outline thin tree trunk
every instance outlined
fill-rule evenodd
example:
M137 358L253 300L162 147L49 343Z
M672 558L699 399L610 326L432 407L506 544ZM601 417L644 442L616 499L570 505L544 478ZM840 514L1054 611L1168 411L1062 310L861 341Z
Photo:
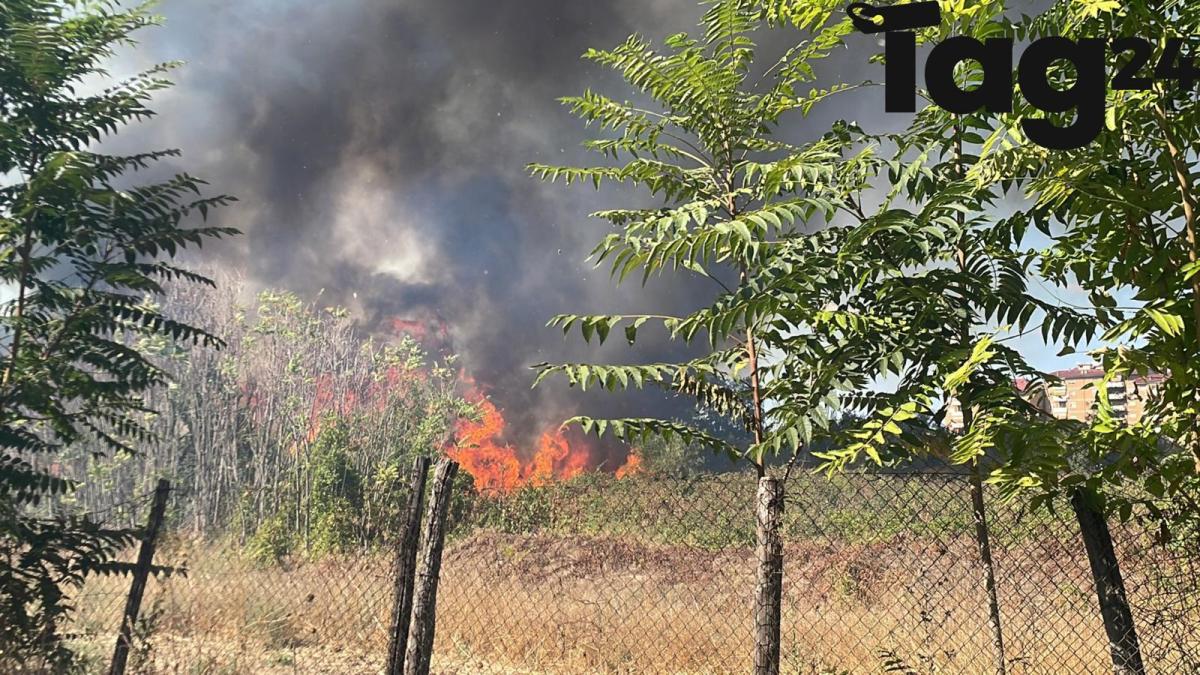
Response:
M999 675L1007 675L1007 666L998 593L983 491L981 458L973 460L970 479L972 512L975 528L975 538L981 566L988 607L989 626L991 630L995 671ZM961 179L966 175L962 165L963 153L963 129L957 122L954 129L954 159L957 176ZM973 342L970 316L968 312L960 328L960 348L969 349ZM974 413L971 400L960 400L963 412L963 431L968 433L974 423ZM956 254L959 272L965 275L968 270L964 231L960 239ZM960 228L964 226L964 216L960 210L956 217Z
M757 559L758 564L755 603L755 642L754 669L755 675L779 675L780 671L783 558L783 544L781 530L784 505L783 484L776 477L766 476L759 479L756 501Z
M1154 107L1157 120L1164 137L1181 200L1188 257L1190 264L1200 263L1200 243L1197 232L1197 220L1200 209L1191 176L1190 163L1170 127L1170 121L1162 104L1158 102ZM1200 341L1200 274L1191 278L1194 338ZM1200 418L1193 423L1189 446L1193 457L1195 473L1200 474Z
M29 258L32 248L32 233L27 230L18 252L21 262L21 268L18 283L17 304L14 317L16 319L14 332L10 347L10 355L3 374L2 384L7 385L18 360L23 338L23 320L24 316L29 273Z
M761 443L765 436L760 378L759 373L759 358L754 330L753 326L748 325L746 329L746 346L747 360L751 389L751 429L755 444ZM766 475L764 461L759 459L754 461L757 475L760 479ZM739 279L743 285L748 282L750 277L748 269L743 269ZM730 199L730 209L731 217L736 217L737 213L736 206Z
M757 348L753 328L746 328L748 365L750 377L752 400L752 430L755 443L762 443L764 436L763 415L759 374ZM756 465L758 477L762 479L765 475L765 461L757 460Z
M1004 675L1007 671L1007 664L993 557L990 542L990 534L987 520L981 470L977 461L972 468L970 481L971 487L972 512L975 528L975 537L983 574L984 587L987 595L989 628L991 632L995 670L998 675Z

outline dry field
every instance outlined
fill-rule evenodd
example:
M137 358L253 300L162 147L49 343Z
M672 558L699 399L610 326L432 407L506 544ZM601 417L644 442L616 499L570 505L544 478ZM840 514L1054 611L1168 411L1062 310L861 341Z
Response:
M753 560L748 548L705 549L680 545L645 544L609 536L520 535L477 532L447 545L439 603L435 672L560 673L741 673L749 670ZM186 560L188 575L150 584L134 665L142 673L378 673L382 668L391 593L389 559L382 553L267 566L251 563L232 551L176 543L163 549L161 560ZM901 536L882 542L860 544L814 539L787 546L783 638L786 673L880 672L885 652L893 653L918 672L959 673L986 672L990 663L990 643L972 542L966 536L931 541ZM1029 541L997 552L1009 660L1014 673L1102 672L1111 668L1086 569L1077 564L1079 552L1057 541ZM80 644L99 667L110 651L126 581L102 578L88 585L80 599ZM1166 645L1153 670L1176 673L1187 667L1171 650L1200 651L1195 636L1161 638L1162 629L1145 626L1147 646Z

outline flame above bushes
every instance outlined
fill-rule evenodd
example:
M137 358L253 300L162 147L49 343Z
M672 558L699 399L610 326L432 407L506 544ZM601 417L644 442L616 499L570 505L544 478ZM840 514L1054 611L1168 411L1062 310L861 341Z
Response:
M476 490L480 492L510 492L520 487L545 485L552 482L568 480L585 471L600 467L594 445L561 428L542 432L529 459L523 460L518 449L503 440L507 424L500 409L488 399L474 391L467 397L479 407L480 420L461 420L456 427L455 443L446 450L447 455L456 461L473 477ZM642 472L642 456L634 449L614 474L619 479Z
M507 424L500 410L488 399L480 397L475 400L481 415L479 421L463 420L457 425L455 445L447 449L447 455L459 463L474 479L476 490L507 492L522 486L538 486L557 480L567 480L594 466L591 446L581 441L572 442L561 428L541 433L530 459L522 460L516 448L502 441Z
M612 455L598 450L594 444L579 433L556 427L541 431L532 450L524 451L510 443L507 438L508 423L501 409L483 393L482 389L468 373L460 372L459 377L465 398L478 408L478 419L462 419L455 425L453 439L444 452L472 476L476 490L480 492L509 492L525 486L541 486L552 482L568 480L586 471L602 468L603 460ZM446 349L449 342L449 331L445 323L395 318L392 322L393 331L398 334L407 334L428 348ZM635 450L615 472L618 478L640 472L641 457Z
M616 470L615 475L616 479L622 479L631 476L641 474L646 470L643 464L643 458L640 450L634 449L628 456L624 464Z

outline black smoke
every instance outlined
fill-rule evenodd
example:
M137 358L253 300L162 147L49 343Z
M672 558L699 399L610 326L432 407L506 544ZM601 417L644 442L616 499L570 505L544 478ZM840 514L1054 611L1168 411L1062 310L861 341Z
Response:
M526 162L583 163L594 161L577 147L587 131L554 100L590 87L628 97L618 77L578 58L587 47L611 47L635 31L657 39L678 31L694 31L701 10L695 0L348 0L320 4L303 0L170 0L161 7L167 26L143 33L143 45L126 57L129 70L165 59L185 59L176 88L158 98L159 118L118 141L135 149L149 144L183 149L182 166L241 201L219 217L246 235L205 254L209 261L237 269L261 287L281 287L351 307L371 326L393 317L444 321L465 367L525 429L559 419L579 408L610 414L641 414L658 399L617 397L584 400L555 383L531 392L530 363L565 360L649 361L672 357L671 347L649 345L630 351L616 340L601 354L543 325L555 313L682 312L705 303L715 289L708 281L662 281L613 289L605 270L594 270L584 258L604 229L585 214L637 202L640 196L538 184L522 170ZM865 62L865 54L840 58L843 63ZM770 38L782 44L796 37L785 34Z

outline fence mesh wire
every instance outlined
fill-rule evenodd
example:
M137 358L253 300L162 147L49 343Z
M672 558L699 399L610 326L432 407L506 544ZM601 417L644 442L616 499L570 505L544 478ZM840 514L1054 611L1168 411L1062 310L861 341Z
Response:
M434 673L743 673L752 670L755 569L754 477L740 473L674 478L593 476L507 494L455 493L439 591ZM995 653L974 531L969 482L963 475L854 475L835 477L793 476L786 486L782 650L784 673L860 673L891 667L921 673L993 673ZM394 542L388 534L349 553L256 560L235 537L194 537L178 532L162 540L155 562L184 566L188 573L151 581L136 631L130 673L382 673L392 600ZM989 517L1008 670L1012 673L1097 673L1112 669L1085 550L1069 508L1056 515L989 500ZM1113 528L1147 667L1155 673L1200 672L1200 599L1196 551L1180 544L1161 546L1150 532L1131 525ZM104 577L88 582L78 599L77 646L102 671L114 642L129 580Z

